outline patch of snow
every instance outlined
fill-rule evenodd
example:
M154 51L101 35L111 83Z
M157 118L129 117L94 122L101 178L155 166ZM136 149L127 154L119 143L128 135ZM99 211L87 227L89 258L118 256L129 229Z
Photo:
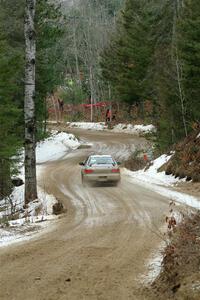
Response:
M58 123L58 121L52 120L48 120L47 123L49 124L53 124L57 125Z
M172 156L174 154L168 155L163 154L159 157L153 161L151 166L147 169L145 169L133 172L126 169L124 172L127 175L142 181L146 183L159 185L166 186L171 186L176 183L185 181L185 179L181 179L181 180L171 175L166 175L164 171L162 172L158 172L158 170L163 164L167 163Z
M79 145L80 147L80 143L77 139L73 134L69 134L65 132L61 132L53 131L53 134L47 139L37 144L36 151L36 159L37 163L42 163L59 159L65 156L66 153L74 149L78 148Z
M169 217L173 217L176 221L176 224L180 224L183 220L183 214L181 212L174 210L173 209Z
M200 138L200 132L197 136L197 138Z
M196 282L191 285L193 286L191 286L193 290L197 290L200 291L200 281L196 281Z
M155 132L155 126L151 125L142 125L122 124L116 124L112 130L114 132L121 132L135 134L146 133Z
M139 279L144 285L148 285L153 283L159 275L161 271L162 267L164 248L165 250L166 245L170 243L170 240L166 237L164 238L166 239L162 241L159 246L157 250L153 252L146 262L147 269L147 273L145 274L140 275ZM175 208L175 203L173 203L174 208L171 207L170 214L168 217L170 220L170 218L174 218L176 222L176 225L181 223L183 219L183 214ZM167 230L170 231L174 229L170 228L169 230L168 225L167 221L163 227L162 226L161 232L165 232L166 231L166 227L167 225Z
M176 183L185 181L185 179L178 179L171 175L166 175L165 172L158 172L158 169L171 158L171 155L167 156L168 155L161 155L158 159L154 160L152 165L146 171L145 169L134 172L123 168L122 173L127 177L130 182L135 182L140 185L145 187L158 193L164 196L180 203L185 204L196 209L200 209L200 199L192 196L169 189L169 187L173 187Z
M95 130L100 131L104 130L112 132L120 133L121 132L132 134L148 133L156 131L155 126L151 125L139 125L125 124L121 123L114 126L113 129L108 129L108 127L105 122L94 123L92 122L68 122L67 125L71 128L76 128L88 130Z
M0 228L0 247L8 245L19 241L31 239L34 236L35 232L39 232L42 228L47 226L47 223L42 223L44 222L57 219L57 216L53 215L52 207L57 201L54 196L46 193L40 188L38 186L38 199L30 203L29 204L27 209L19 213L19 219L13 220L8 221L9 227ZM15 192L18 188L20 191L20 193L15 193L15 196L19 194L22 200L17 199L18 205L21 201L21 211L23 206L23 198L24 190L22 185L21 187L15 188ZM38 208L38 213L37 211Z
M3 247L11 245L17 243L27 241L34 238L38 237L45 232L48 232L53 228L55 220L58 218L54 216L45 216L45 218L37 216L32 218L24 219L24 218L13 221L10 221L10 227L0 228L0 247Z
M53 214L53 206L57 201L54 196L46 193L42 188L38 187L38 198L30 203L26 209L23 208L24 202L24 185L15 188L12 193L8 198L1 201L1 207L6 208L0 212L0 219L11 214L11 204L9 200L11 200L15 208L15 212L18 213L18 219L9 221L7 223L9 227L1 226L0 231L0 247L5 246L20 241L26 240L32 238L34 234L46 226L46 221L58 219ZM37 144L36 151L37 159L37 163L41 163L58 159L65 157L67 153L79 147L80 143L73 134L69 134L62 132L53 131L52 136ZM19 164L20 178L24 179L24 170L22 162L24 158L24 154L23 151L20 157L21 161ZM37 177L42 173L42 166L37 164Z
M106 127L105 122L100 122L96 123L90 122L68 122L67 125L71 128L76 128L90 130L96 130L101 131L107 129L107 125Z
M159 275L161 271L162 267L163 255L162 253L166 244L163 242L162 242L158 250L152 254L150 258L146 262L148 273L144 275L141 275L139 279L143 284L147 285L152 284Z

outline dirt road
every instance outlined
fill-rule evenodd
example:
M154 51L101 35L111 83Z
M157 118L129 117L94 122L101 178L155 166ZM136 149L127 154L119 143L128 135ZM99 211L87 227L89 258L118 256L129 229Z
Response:
M127 157L134 147L146 142L141 138L133 137L129 135L124 135L96 132L75 131L79 136L86 141L93 143L92 148L76 150L63 160L46 163L43 175L39 184L64 202L67 212L58 222L56 229L42 236L38 239L10 247L0 249L0 299L13 300L23 299L28 300L77 300L86 299L97 300L147 299L141 295L142 285L139 280L140 275L147 273L146 261L161 241L156 233L163 223L165 213L167 213L169 200L140 186L129 183L123 175L121 184L117 187L103 186L86 188L81 185L80 170L78 163L91 152L104 153L110 153L119 159Z

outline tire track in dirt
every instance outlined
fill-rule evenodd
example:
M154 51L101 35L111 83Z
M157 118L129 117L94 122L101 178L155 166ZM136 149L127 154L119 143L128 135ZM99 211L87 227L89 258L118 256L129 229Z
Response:
M0 249L1 273L0 277L1 285L0 299L9 300L13 299L48 300L52 299L71 300L100 300L143 299L141 292L142 287L138 283L138 275L146 271L145 261L160 242L158 236L152 233L156 225L158 229L162 225L163 215L168 210L168 201L163 197L140 186L129 183L125 176L118 187L100 186L84 188L81 184L80 169L78 162L92 152L112 154L119 159L128 155L133 148L144 143L144 139L125 135L92 132L76 131L80 137L93 144L92 149L79 149L70 154L63 160L47 163L41 176L40 184L48 192L53 194L62 201L67 209L67 213L58 222L57 228L36 240L4 249Z

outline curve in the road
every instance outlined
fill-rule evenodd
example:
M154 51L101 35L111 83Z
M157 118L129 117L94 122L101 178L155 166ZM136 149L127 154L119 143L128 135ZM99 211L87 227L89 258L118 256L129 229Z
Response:
M91 149L78 149L64 159L56 162L48 162L45 166L40 182L41 187L45 187L48 192L53 194L64 203L67 210L66 215L59 221L58 226L55 230L39 239L22 245L12 247L0 251L1 267L1 292L0 299L66 299L72 300L87 299L142 299L141 287L138 283L139 274L146 272L145 261L160 242L159 235L154 233L162 226L164 213L168 208L168 201L163 197L140 186L130 183L124 176L118 187L105 186L83 187L81 182L79 161L91 153L99 153L112 154L117 159L122 160L128 157L133 150L145 143L144 139L127 135L92 132L76 131L80 138L93 145Z

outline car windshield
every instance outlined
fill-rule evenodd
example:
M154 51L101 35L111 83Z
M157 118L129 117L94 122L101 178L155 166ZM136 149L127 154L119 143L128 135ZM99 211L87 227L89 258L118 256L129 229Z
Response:
M102 165L106 164L104 165L108 164L111 165L112 164L114 165L115 163L111 157L106 157L107 156L103 157L92 157L90 158L88 163L90 166L95 165L101 165L104 164Z

